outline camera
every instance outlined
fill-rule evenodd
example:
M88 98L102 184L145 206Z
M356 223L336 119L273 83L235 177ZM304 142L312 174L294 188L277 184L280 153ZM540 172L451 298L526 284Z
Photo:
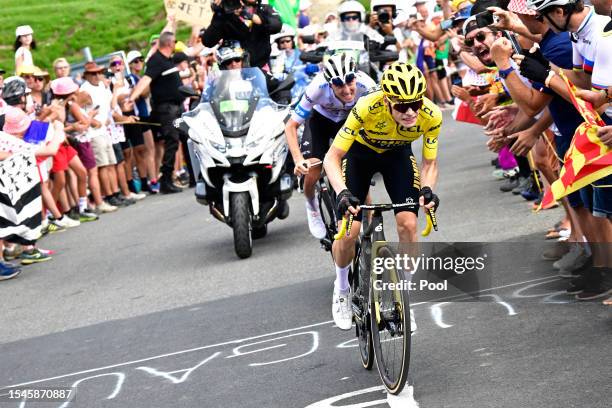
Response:
M236 10L242 7L243 6L241 0L222 0L221 4L217 6L213 2L212 4L212 8L214 12L224 13L227 14L231 14Z
M391 16L388 12L384 11L382 11L378 13L378 21L384 24L388 24L390 22Z
M478 28L482 28L487 27L497 22L497 20L494 16L492 12L487 10L487 11L482 12L475 15L475 20Z

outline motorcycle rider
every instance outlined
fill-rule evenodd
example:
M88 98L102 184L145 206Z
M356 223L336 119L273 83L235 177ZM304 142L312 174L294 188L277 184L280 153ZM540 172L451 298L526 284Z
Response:
M271 67L272 75L277 79L282 80L293 71L294 67L303 64L300 60L300 51L296 48L295 41L296 33L295 29L288 25L284 25L280 33L271 36L271 40L275 45L278 51L271 63Z
M360 97L377 85L366 73L357 70L355 59L347 53L331 56L324 64L323 71L318 73L306 89L305 93L293 111L286 125L285 130L288 146L295 164L294 174L305 176L304 183L304 194L306 198L306 209L310 233L318 239L324 238L326 234L325 226L322 220L315 190L315 185L320 177L322 168L321 162L330 146L330 142L341 128L349 113ZM302 139L301 147L298 141L297 129L308 120Z
M365 24L365 9L362 4L354 0L342 2L338 8L338 13L340 20L340 29L328 37L328 41L349 40L354 40L359 41L365 38L379 43L383 43L384 39L378 32L368 25Z

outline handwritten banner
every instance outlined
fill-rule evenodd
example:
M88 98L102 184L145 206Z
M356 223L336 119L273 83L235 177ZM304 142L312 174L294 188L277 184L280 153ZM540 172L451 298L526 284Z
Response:
M211 0L164 0L166 11L169 14L173 14L177 21L181 21L193 26L200 26L205 27L209 25L213 14L211 7Z

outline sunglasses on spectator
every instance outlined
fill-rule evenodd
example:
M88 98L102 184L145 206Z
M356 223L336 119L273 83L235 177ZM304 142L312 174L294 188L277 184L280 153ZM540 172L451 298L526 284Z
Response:
M242 61L242 58L236 57L237 58L233 58L228 60L223 63L226 65L232 63L237 63Z
M418 112L421 108L423 104L423 99L416 101L408 103L401 102L397 103L390 102L392 109L400 113L406 113L410 108L414 113Z
M356 78L356 77L355 73L349 73L344 77L344 81L341 77L338 76L331 78L330 82L334 85L338 87L341 87L345 85L350 85Z
M464 43L467 47L473 47L475 43L475 40L483 44L486 39L488 33L486 32L479 32L473 37L469 38L465 38Z
M281 39L283 40L279 40L279 44L291 43L294 42L290 39Z
M115 60L117 61L112 61L110 62L110 66L119 66L123 64L124 63L120 60Z
M131 64L144 62L144 59L142 58L137 58L133 60L132 60Z
M34 80L40 82L44 82L45 78L43 77L34 77Z
M350 14L352 15L344 15L341 17L341 21L345 22L348 21L360 20L361 19L359 15L355 14Z

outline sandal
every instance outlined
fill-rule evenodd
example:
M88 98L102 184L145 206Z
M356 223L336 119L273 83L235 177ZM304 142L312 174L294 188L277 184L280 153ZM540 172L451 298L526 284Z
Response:
M557 231L550 231L547 233L545 238L548 240L561 238L562 237L567 237L571 231L568 229L561 229Z

